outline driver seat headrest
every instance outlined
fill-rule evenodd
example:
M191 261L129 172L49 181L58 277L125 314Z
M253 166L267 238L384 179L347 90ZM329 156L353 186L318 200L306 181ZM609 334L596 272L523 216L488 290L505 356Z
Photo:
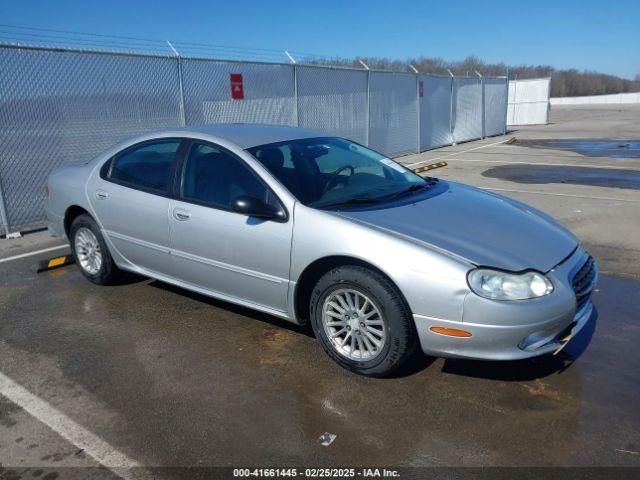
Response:
M276 147L272 147L261 150L258 155L258 159L262 162L267 169L271 171L277 170L283 167L284 163L284 156L283 151Z

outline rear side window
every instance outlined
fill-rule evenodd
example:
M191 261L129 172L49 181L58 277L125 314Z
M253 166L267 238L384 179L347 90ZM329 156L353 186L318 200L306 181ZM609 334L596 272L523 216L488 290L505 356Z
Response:
M108 179L120 184L141 190L163 194L167 192L172 170L172 163L180 144L179 140L172 139L145 143L128 149L114 157L107 173Z
M279 205L274 195L256 175L256 174L239 159L227 151L212 144L194 142L191 146L188 153L182 179L182 196L184 200L224 209L230 211L233 200L241 196L251 196L273 205Z

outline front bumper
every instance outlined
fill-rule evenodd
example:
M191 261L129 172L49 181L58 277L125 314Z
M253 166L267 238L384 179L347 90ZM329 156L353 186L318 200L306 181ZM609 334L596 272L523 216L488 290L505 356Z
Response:
M575 336L590 320L595 318L595 309L590 299L576 311L576 300L571 281L576 272L583 264L588 255L582 248L578 248L571 256L547 274L554 284L554 292L544 297L523 301L495 301L482 298L472 293L465 297L463 318L462 322L435 318L413 314L422 349L426 354L436 356L496 360L514 360L528 358L553 352L564 345L566 338ZM462 330L470 333L471 337L453 337L430 331L431 326ZM591 288L595 287L598 275L596 265L596 273Z

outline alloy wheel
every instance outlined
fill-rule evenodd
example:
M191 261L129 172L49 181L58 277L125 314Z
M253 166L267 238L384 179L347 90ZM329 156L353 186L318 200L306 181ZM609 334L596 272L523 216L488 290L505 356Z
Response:
M103 260L102 254L99 242L95 234L89 229L85 227L81 227L76 232L74 242L76 255L81 268L91 275L97 274L100 270L102 266Z
M379 356L386 342L387 336L385 321L377 305L368 297L360 291L349 288L335 290L330 293L325 300L323 306L322 321L324 330L333 348L341 355L351 360L358 361L367 361Z

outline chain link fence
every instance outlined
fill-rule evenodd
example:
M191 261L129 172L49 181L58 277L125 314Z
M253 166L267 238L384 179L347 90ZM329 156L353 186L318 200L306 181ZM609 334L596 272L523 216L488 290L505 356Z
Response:
M500 77L483 77L484 97L484 129L483 136L489 136L502 135L506 133L507 101L505 90L508 86L506 84L506 78Z
M452 128L453 90L453 77L440 77L420 75L420 81L422 82L420 102L420 147L422 151L428 149L453 144Z
M418 132L419 127L418 116L418 100L416 75L405 73L371 72L369 83L369 146L373 149L388 154L399 155L418 151Z
M296 70L297 88L297 104L298 126L321 131L345 137L362 144L368 144L369 103L367 99L368 85L368 73L363 71L344 69L303 66L297 66Z
M483 108L482 81L480 78L466 77L456 77L454 80L454 88L453 92L454 104L453 138L455 142L461 142L483 137Z
M185 121L187 125L218 123L257 123L295 125L295 87L294 70L290 65L234 62L223 62L200 59L181 59L185 110ZM241 75L243 80L243 98L237 101L231 97L230 75Z
M450 144L505 133L507 86L505 78L450 77L322 66L234 61L75 50L58 48L0 45L0 235L44 226L44 183L50 171L59 166L89 159L125 138L151 130L204 123L261 123L295 125L349 138L391 156L417 152Z
M64 51L0 48L0 179L4 204L3 233L34 228L42 225L44 218L44 187L46 178L51 170L61 165L89 159L127 137L150 130L178 125L178 82L175 59L105 54L101 55Z

